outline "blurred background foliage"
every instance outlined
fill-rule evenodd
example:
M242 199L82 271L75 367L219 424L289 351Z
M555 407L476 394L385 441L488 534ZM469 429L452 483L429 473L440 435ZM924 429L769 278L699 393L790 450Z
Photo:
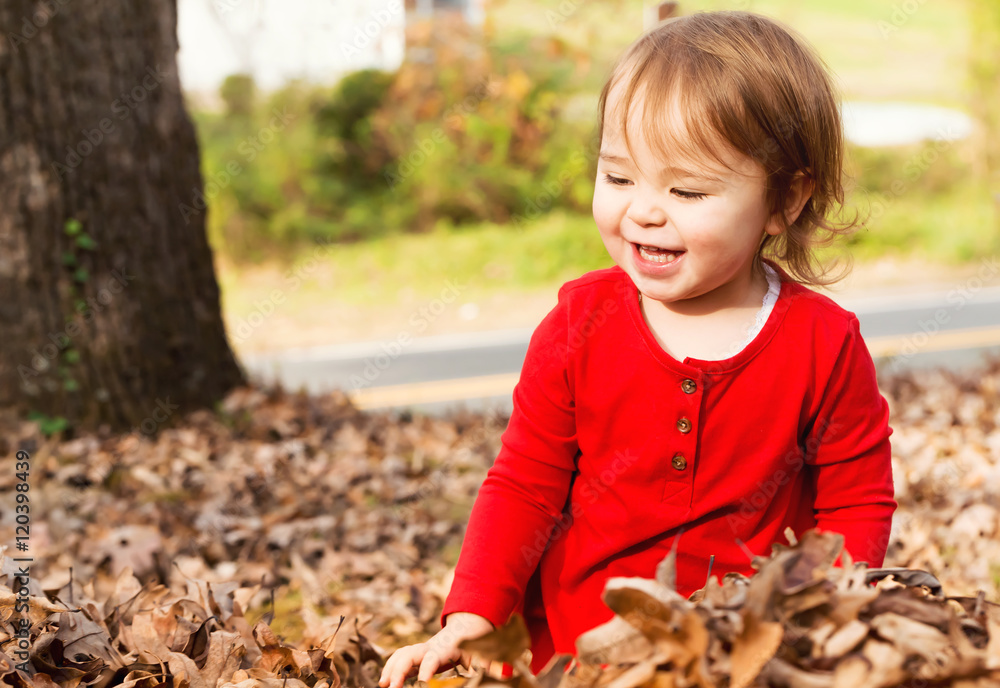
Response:
M293 82L278 92L258 93L249 77L231 76L219 91L220 107L195 109L207 185L210 241L226 262L236 265L290 260L317 241L344 242L346 256L362 257L346 245L364 243L364 260L398 272L401 285L414 276L404 262L422 255L422 269L441 263L443 254L462 255L467 262L442 265L453 276L465 271L501 288L550 284L610 264L591 217L597 95L615 58L642 30L642 4L636 0L533 4L525 0L492 0L481 31L457 23L417 33L406 63L394 74L368 70L350 74L331 88ZM1000 250L998 159L1000 151L1000 3L990 0L919 4L917 11L894 16L892 3L773 0L681 3L684 10L749 9L777 17L807 37L833 69L847 98L905 100L956 107L974 116L981 125L973 137L964 141L875 148L848 147L849 203L870 219L850 241L851 252L860 260L890 255L916 255L943 262L967 262ZM276 112L288 112L291 120L270 145L257 145ZM240 173L219 176L234 161ZM349 281L352 267L345 263L340 271Z
M559 208L581 213L589 212L593 163L580 153L593 134L592 116L574 117L567 107L579 91L587 55L558 38L539 36L503 41L455 22L446 32L424 35L428 61L408 62L394 74L368 70L351 73L330 89L296 83L267 96L258 96L249 77L231 76L221 88L222 112L197 111L206 184L233 160L243 169L211 198L210 235L215 246L236 260L251 261L280 252L290 253L313 241L365 241L405 232L426 233L437 227L475 227L487 223L500 224ZM249 141L266 130L275 110L292 112L292 122L280 134L281 144L255 146Z

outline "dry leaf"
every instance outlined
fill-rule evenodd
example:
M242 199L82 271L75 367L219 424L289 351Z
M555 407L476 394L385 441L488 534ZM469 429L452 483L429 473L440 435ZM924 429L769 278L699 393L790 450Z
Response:
M650 657L654 650L652 643L637 629L622 618L616 615L611 620L580 635L576 641L577 657L583 662L589 664L609 664L613 665L634 663Z
M731 659L731 688L744 688L754 681L765 664L773 658L784 637L784 627L779 623L760 621L750 617L745 619L744 632L734 641Z
M823 645L822 656L829 658L839 658L856 647L869 634L869 625L853 619L836 630L826 641Z

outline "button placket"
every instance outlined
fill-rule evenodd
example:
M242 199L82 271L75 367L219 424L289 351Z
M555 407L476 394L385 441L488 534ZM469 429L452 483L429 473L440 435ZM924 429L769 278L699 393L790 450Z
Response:
M695 457L697 450L697 434L692 432L698 419L700 407L700 385L697 380L690 378L685 378L679 381L679 388L682 393L677 400L679 409L678 416L675 421L675 427L678 434L675 436L677 448L669 460L676 477L670 480L675 486L686 485L686 488L676 495L687 495L681 499L690 500L691 496L693 474L687 471L689 457Z

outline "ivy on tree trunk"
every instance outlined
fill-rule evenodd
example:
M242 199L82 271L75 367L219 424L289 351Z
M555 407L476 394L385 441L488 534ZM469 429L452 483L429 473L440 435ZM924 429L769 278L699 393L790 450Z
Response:
M184 412L211 405L245 378L228 344L220 309L220 294L206 232L198 147L193 125L185 110L177 70L177 0L4 0L0 5L0 379L0 406L62 419L73 428L154 431Z

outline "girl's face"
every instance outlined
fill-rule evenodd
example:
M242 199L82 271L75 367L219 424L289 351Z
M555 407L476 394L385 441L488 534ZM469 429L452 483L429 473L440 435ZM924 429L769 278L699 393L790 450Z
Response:
M593 215L610 256L632 279L643 296L662 303L670 310L685 314L703 314L729 307L747 306L751 290L753 258L766 232L774 235L783 231L777 219L771 217L765 204L765 172L754 160L733 153L727 169L706 156L702 159L656 159L643 138L637 117L643 111L641 102L633 105L629 127L630 141L637 158L632 159L611 117L605 126L593 201ZM611 90L605 112L614 113L616 92Z

